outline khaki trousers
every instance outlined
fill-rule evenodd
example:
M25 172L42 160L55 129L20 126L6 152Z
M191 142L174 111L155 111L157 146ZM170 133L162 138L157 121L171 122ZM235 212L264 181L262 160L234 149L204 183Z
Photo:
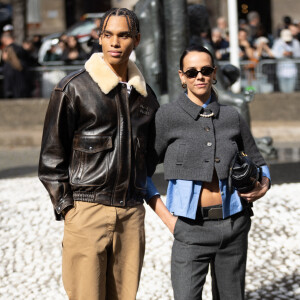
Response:
M145 209L143 205L139 205L135 207L125 208L106 206L100 204L77 201L75 201L75 206L67 214L65 220L63 243L63 254L62 271L63 283L69 299L74 300L133 300L136 298L145 249L145 238L144 225Z

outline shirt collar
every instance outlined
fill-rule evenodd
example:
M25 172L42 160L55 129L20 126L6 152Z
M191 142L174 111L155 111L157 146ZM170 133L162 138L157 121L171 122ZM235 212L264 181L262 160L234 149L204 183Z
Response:
M214 114L216 117L219 111L219 104L215 95L212 93L210 97L203 106L200 106L191 101L186 94L182 93L179 97L178 102L181 108L189 114L192 118L196 120L199 116L200 113L203 108L207 108L211 110Z

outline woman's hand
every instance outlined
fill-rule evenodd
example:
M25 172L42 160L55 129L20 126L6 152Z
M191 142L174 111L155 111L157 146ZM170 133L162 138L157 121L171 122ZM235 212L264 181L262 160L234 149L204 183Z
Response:
M176 217L172 215L171 215L166 222L166 224L171 233L174 234L175 225L177 221L178 217Z
M244 198L245 200L249 202L253 202L259 199L265 195L269 188L269 180L267 177L263 177L261 183L257 181L255 185L254 189L247 193L238 193L240 197Z
M150 199L148 204L150 205L150 206L154 211L161 219L163 222L168 228L173 235L174 232L175 224L177 220L177 217L173 216L168 210L163 202L160 197L160 195L156 195Z

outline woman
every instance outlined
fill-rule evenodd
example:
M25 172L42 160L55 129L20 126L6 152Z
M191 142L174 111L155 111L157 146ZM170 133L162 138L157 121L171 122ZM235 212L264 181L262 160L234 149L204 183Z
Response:
M61 59L67 63L71 63L72 61L79 60L83 60L87 59L87 54L82 48L78 41L77 37L75 36L70 36L67 38L66 47L62 53L62 57Z
M172 249L171 276L175 299L197 300L202 299L202 291L210 262L214 265L216 292L221 299L235 300L244 299L245 275L247 248L247 238L251 223L250 217L252 212L250 204L264 195L269 188L269 172L264 160L257 148L248 126L235 109L229 106L220 105L217 100L217 95L212 86L216 81L216 69L212 55L205 47L194 47L186 50L181 57L179 75L183 87L188 92L180 95L177 101L161 106L156 115L156 136L155 149L159 161L164 163L165 178L169 180L166 207L158 196L151 197L149 203L152 208L164 222L175 237ZM261 183L257 182L254 189L246 194L229 193L227 183L229 165L238 149L243 149L257 165L262 166L263 172Z

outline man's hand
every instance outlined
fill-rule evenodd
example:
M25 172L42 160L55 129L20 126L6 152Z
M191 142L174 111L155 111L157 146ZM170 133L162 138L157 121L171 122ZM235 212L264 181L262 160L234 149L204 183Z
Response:
M75 207L73 206L68 206L64 209L63 210L61 213L64 219L65 219L66 216L69 211L73 208Z
M257 181L255 185L254 189L247 193L238 193L240 197L244 198L245 200L249 202L253 202L259 199L265 195L269 188L269 180L267 177L263 177L261 183Z

